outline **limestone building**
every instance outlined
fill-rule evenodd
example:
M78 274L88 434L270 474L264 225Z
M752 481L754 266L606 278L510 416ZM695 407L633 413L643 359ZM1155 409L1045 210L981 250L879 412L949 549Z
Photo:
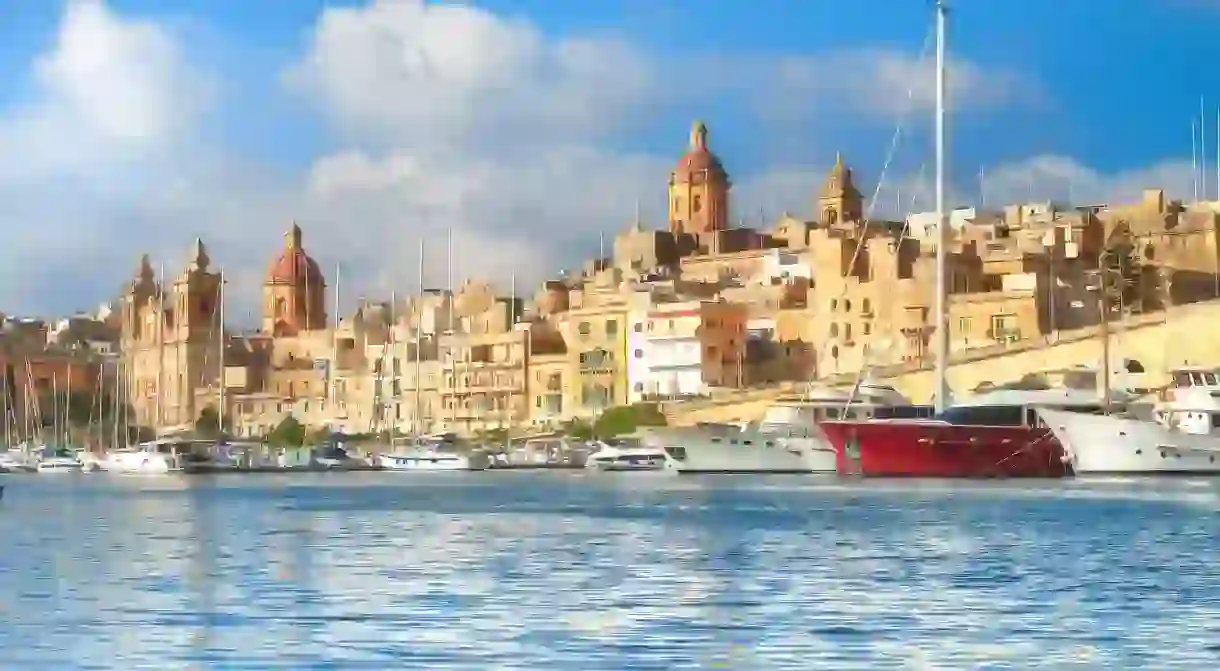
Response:
M150 258L144 255L135 276L123 294L121 308L121 368L126 379L129 399L139 425L163 429L192 426L202 408L197 405L195 391L198 386L215 384L220 376L220 335L217 306L220 295L220 274L211 270L210 261L203 243L197 239L187 264L173 280L155 277Z

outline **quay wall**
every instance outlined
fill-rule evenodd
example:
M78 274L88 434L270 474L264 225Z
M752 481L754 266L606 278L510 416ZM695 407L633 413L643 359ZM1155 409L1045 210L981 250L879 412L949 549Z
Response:
M1220 366L1220 300L1173 307L1170 312L1133 316L1111 325L1111 369L1118 372L1126 361L1137 361L1144 370L1142 386L1158 387L1168 383L1168 371L1185 365ZM986 381L998 384L1017 381L1026 374L1081 365L1100 367L1103 346L1096 326L1006 346L972 350L952 359L948 373L950 388L963 395ZM698 422L750 421L758 419L778 396L792 393L790 389L777 388L764 390L749 390L713 401L674 405L665 409L671 425L689 425ZM918 403L931 403L935 379L933 366L912 364L875 368L870 375L875 379L887 382ZM816 381L825 385L849 385L854 382L855 374Z

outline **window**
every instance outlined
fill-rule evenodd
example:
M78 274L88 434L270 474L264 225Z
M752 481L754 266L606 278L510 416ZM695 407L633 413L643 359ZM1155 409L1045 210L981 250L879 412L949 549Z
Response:
M830 304L830 309L831 311L835 311L838 307L838 303L837 299L831 299Z
M851 310L851 302L849 299L845 299L847 300L844 300L843 308L845 312L850 312Z
M606 334L611 336L616 334L618 326L616 320L610 319L612 320L607 320L605 327Z
M866 314L871 313L871 303L870 299L866 298L862 300L862 311Z
M634 352L634 358L639 359L643 358L643 353L641 349L635 349Z
M701 212L702 208L702 204L701 195L697 194L693 196L692 203L692 211L696 213Z
M851 324L844 324L844 336L845 340L851 340Z
M643 389L643 383L637 382L634 386L634 390L638 393L642 393Z
M636 333L639 333L643 332L643 322L636 322L633 327L633 331Z
M831 337L838 337L838 323L831 323L829 329L829 333Z
M586 321L581 321L578 326L578 331L580 335L589 335L591 331L590 323Z
M872 324L866 321L862 326L864 335L870 335L872 331Z

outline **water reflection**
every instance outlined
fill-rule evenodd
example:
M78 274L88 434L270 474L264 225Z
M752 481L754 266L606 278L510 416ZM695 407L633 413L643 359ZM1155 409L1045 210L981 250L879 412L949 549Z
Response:
M0 512L0 661L5 668L357 668L676 668L694 664L723 668L966 668L988 663L1051 668L1080 663L1099 668L1205 668L1218 654L1208 641L1220 611L1214 516L1220 506L1211 483L1073 483L1069 485L918 483L852 485L800 478L740 479L448 474L444 477L366 474L349 477L77 478L10 477Z

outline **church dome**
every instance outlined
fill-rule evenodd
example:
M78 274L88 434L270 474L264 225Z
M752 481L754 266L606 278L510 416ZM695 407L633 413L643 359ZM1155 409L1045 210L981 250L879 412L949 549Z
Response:
M285 246L281 253L269 266L266 279L267 284L295 284L306 283L313 285L319 285L324 284L324 278L317 264L304 250L302 244L302 231L295 223L292 228L285 236Z
M680 181L688 180L691 176L705 171L722 179L727 179L727 174L718 157L708 148L707 141L708 129L702 122L696 121L692 126L689 149L679 160L674 171L674 177Z

